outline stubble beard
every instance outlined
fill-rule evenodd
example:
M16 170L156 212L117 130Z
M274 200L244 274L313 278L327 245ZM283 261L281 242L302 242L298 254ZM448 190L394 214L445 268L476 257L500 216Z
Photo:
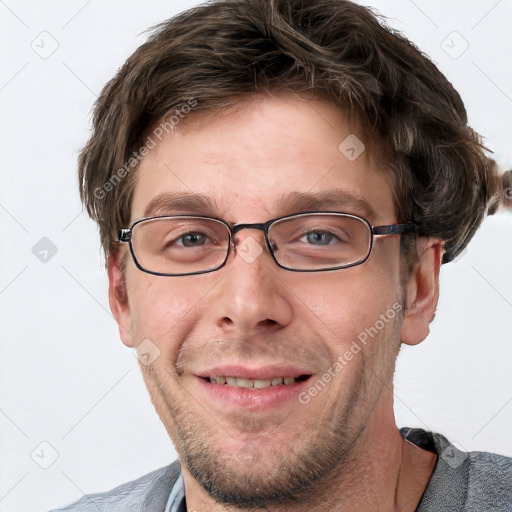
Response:
M340 408L335 398L321 408L304 407L304 414L315 415L298 433L283 439L284 426L265 429L264 422L252 422L245 413L230 418L229 424L236 427L234 437L253 438L254 442L249 441L236 453L225 450L215 440L230 435L215 419L215 412L208 412L204 406L188 407L187 403L195 403L182 392L181 399L177 399L176 394L165 390L166 386L155 373L146 382L153 381L148 389L153 388L152 399L157 411L163 411L165 416L160 416L180 456L180 461L216 503L234 506L244 510L273 509L283 509L295 504L303 507L316 504L324 492L328 492L332 485L350 485L353 476L360 469L353 455L358 440L363 433L373 406L378 399L378 395L367 380L371 376L383 382L392 378L398 348L395 354L387 354L388 360L380 375L372 375L374 368L368 368L368 361L363 360L361 370L361 380L345 387L342 392L349 392L344 398L344 406ZM396 324L388 326L373 343L384 344L397 335ZM280 443L272 442L274 432L284 440ZM383 345L373 357L381 358Z
M228 505L235 505L241 509L260 509L271 505L301 503L312 500L328 482L336 469L336 475L353 473L353 468L344 470L344 466L351 466L350 454L364 427L354 430L349 427L360 399L361 387L354 391L341 412L333 408L329 417L322 417L321 422L315 421L292 439L265 449L265 444L258 441L246 443L237 453L227 453L214 445L215 435L202 417L174 409L173 414L175 431L178 437L176 445L182 462L198 482L216 502ZM267 435L271 439L273 434L271 430ZM212 420L211 425L218 425ZM229 435L222 431L221 435Z

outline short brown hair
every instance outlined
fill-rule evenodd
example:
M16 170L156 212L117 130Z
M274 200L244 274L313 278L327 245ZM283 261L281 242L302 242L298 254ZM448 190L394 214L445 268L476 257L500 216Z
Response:
M390 28L369 9L345 0L218 0L190 9L156 27L146 43L137 49L103 90L94 107L92 135L78 158L81 198L90 216L98 222L102 245L107 255L115 242L117 229L128 226L136 172L148 130L170 115L178 116L193 101L195 113L225 108L255 94L277 91L309 93L340 108L370 141L376 140L387 156L386 168L393 182L396 212L399 220L415 220L421 224L420 236L435 236L445 241L444 263L450 261L463 250L487 213L494 213L498 205L498 170L495 162L486 156L481 138L467 123L467 115L462 100L451 84L432 62L404 36ZM407 254L412 250L403 236L402 248Z

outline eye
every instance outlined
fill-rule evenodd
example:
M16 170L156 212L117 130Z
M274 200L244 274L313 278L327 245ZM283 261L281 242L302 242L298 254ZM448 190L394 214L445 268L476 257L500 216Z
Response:
M308 243L314 245L330 245L334 240L339 238L328 231L324 231L317 230L306 233L301 241L305 238Z
M181 245L185 247L196 247L201 246L205 244L208 238L204 233L196 232L192 232L185 234L176 239L176 244Z

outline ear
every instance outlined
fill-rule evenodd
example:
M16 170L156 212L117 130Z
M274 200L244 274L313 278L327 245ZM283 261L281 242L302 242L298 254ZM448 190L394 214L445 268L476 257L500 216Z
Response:
M126 279L123 267L123 253L118 247L110 250L107 264L108 268L109 286L109 302L112 313L118 325L120 336L122 341L126 346L130 347L134 346L133 338L131 332L131 318L126 285Z
M410 345L416 345L423 341L428 335L430 331L429 326L434 317L439 297L439 275L443 252L443 241L437 238L427 238L421 240L419 250L420 254L419 259L405 287L405 301L406 309L401 331L401 342Z

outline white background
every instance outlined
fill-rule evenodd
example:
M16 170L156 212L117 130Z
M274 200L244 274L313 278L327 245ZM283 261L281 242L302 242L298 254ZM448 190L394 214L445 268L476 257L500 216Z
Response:
M173 1L79 0L45 1L0 0L1 59L0 64L1 159L0 218L2 232L0 250L1 364L0 435L0 512L45 510L74 501L84 493L106 490L171 462L175 457L174 449L149 400L132 352L121 344L107 303L107 283L95 225L82 214L77 192L76 153L88 138L90 108L101 88L145 37L140 32L197 2ZM512 245L512 216L503 214L487 219L465 256L442 269L440 303L430 336L421 346L404 349L399 359L396 382L396 409L398 426L416 426L439 431L468 450L494 451L512 456L512 390L510 372L511 355L512 279L510 260ZM512 17L512 0L470 1L375 1L371 3L431 56L458 89L466 103L471 123L485 138L501 166L512 168L512 90L510 21ZM50 238L58 253L42 263L31 250L42 237ZM48 52L58 44L56 51L45 60L35 51ZM46 470L37 465L50 463L57 452L59 458ZM464 48L464 39L470 47L456 59L452 57Z

